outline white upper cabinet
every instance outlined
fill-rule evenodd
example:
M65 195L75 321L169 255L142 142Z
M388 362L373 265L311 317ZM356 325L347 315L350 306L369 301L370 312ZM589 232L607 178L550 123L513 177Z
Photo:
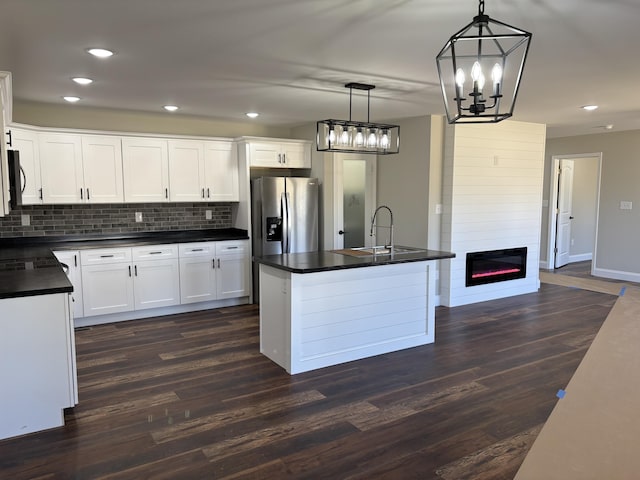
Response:
M168 145L169 170L170 182L170 201L187 201L192 202L201 201L205 198L206 192L204 184L204 142L189 140L169 140Z
M309 142L303 141L260 141L248 140L249 147L250 167L279 168L311 168L311 146Z
M206 141L204 147L204 183L206 190L206 201L239 201L239 190L238 163L236 151L231 142L215 141Z
M124 184L124 200L131 203L150 202L166 202L169 198L169 172L168 149L167 141L163 139L130 137L123 137L122 142L122 149Z
M213 202L224 201L239 201L238 169L237 158L231 142L217 141L175 140L169 140L168 146L169 150L170 201L209 201Z
M21 145L16 148L20 151L20 160L25 169L26 185L23 203L43 203L47 204L74 203L115 203L123 201L122 157L119 137L50 133L37 133L37 149L33 142L33 132L16 130L16 138L22 138Z
M113 203L124 202L121 141L119 137L94 135L82 135L82 156L83 162L84 194L85 200L91 203Z
M43 203L48 204L81 203L85 201L87 195L84 191L81 144L81 135L42 133L38 134L43 197Z
M23 179L23 186L22 201L24 205L33 204L42 204L43 200L38 141L38 136L36 132L15 128L11 128L12 145L10 148L19 151L20 165L24 174Z

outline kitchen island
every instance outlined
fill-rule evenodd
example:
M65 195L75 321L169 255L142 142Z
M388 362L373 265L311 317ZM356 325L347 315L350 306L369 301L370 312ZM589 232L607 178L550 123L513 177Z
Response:
M347 250L271 255L253 259L260 264L260 348L262 353L291 374L295 374L363 358L431 343L435 341L435 261L455 257L454 253L429 250L405 249L401 253L369 255Z

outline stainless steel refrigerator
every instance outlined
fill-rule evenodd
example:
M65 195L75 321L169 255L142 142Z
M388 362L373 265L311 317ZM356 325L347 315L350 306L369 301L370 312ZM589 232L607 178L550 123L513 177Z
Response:
M253 256L259 256L314 251L318 250L318 180L314 178L292 177L260 177L252 180L251 185L252 211L252 238ZM258 266L254 264L254 298L258 300Z

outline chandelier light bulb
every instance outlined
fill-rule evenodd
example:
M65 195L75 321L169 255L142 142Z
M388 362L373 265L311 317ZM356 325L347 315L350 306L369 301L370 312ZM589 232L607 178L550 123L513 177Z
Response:
M368 137L368 141L367 146L373 148L377 147L377 138L375 129L371 129Z
M362 128L358 128L357 131L355 139L355 145L359 147L362 147L364 144L364 136L362 130Z
M343 126L342 131L340 138L340 144L344 146L345 146L349 145L350 141L349 140L349 130L347 126Z
M482 74L482 70L479 62L477 60L473 65L471 71L471 77L474 82L479 81L480 78Z
M466 77L463 69L462 68L458 68L456 72L455 79L456 84L461 90L463 86L466 79Z
M329 128L329 133L328 140L331 144L335 143L336 137L335 130L333 125L332 124Z
M386 149L388 148L390 143L389 141L388 130L386 130L386 129L382 131L382 135L379 143L381 148Z
M494 85L501 83L502 80L503 70L500 64L496 63L493 68L492 70L492 74L491 74Z
M483 73L481 71L478 79L477 80L478 89L481 93L483 89L485 84L485 77Z

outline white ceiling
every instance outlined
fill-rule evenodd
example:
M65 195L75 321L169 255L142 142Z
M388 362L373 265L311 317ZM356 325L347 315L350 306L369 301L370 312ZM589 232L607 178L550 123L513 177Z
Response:
M351 81L376 84L371 100L371 121L444 113L434 58L449 37L472 20L478 9L478 0L0 0L0 70L12 71L14 99L61 104L63 94L83 97L79 105L158 112L164 104L180 105L180 114L246 121L245 112L256 111L262 115L254 121L271 125L295 125L327 118L348 118L349 96L344 84ZM534 33L513 119L548 124L548 137L604 132L603 125L614 124L613 131L640 129L640 28L640 0L485 0L486 15ZM89 46L113 49L117 54L103 61L84 53ZM354 96L353 120L366 120L366 99ZM94 84L82 87L69 80L76 75L94 78ZM600 109L587 113L578 108L586 104L599 104Z

